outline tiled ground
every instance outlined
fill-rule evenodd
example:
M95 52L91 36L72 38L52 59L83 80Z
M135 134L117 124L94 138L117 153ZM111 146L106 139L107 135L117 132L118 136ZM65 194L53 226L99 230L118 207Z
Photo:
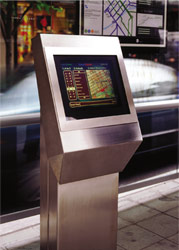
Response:
M169 181L133 191L120 194L118 204L118 231L117 250L179 250L179 222L178 224L179 216L179 179ZM3 224L0 225L1 230L0 249L33 250L40 250L40 239L39 232L40 226L39 224L40 220L39 215Z

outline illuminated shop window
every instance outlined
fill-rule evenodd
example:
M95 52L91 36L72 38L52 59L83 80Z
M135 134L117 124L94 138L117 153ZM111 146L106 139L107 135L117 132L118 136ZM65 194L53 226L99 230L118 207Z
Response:
M55 2L51 2L51 4L47 3L44 6L42 3L42 6L34 4L30 5L30 3L18 1L17 4L17 18L18 20L22 19L17 31L18 36L17 43L18 49L17 47L18 55L18 64L24 63L28 62L33 63L32 55L31 40L34 37L39 33L65 34L75 34L74 26L76 25L76 7L75 3L68 4L64 3ZM29 10L26 12L27 8Z

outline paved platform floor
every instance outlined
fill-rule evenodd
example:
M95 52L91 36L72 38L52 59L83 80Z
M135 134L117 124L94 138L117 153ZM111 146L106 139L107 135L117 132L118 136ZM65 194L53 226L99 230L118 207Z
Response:
M118 229L117 250L179 250L179 183L179 179L175 179L169 181L124 193L119 194L118 207ZM6 223L0 225L1 230L0 249L33 250L40 250L40 217L38 215L23 219Z

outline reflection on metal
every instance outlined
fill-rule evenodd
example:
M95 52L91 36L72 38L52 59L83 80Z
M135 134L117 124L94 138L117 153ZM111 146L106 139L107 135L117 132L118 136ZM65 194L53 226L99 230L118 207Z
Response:
M2 117L0 117L0 123L1 127L11 127L21 125L38 124L40 124L40 113L38 112L39 113L34 113L18 115L14 115Z
M38 215L40 212L40 207L36 207L34 208L33 208L22 210L15 212L2 215L0 215L0 224L13 221L21 219L26 217L30 217L36 215Z
M142 141L142 138L136 114L119 44L117 38L73 36L55 35L42 35L33 40L33 49L41 106L41 216L41 250L116 250L117 229L118 173L122 171ZM96 55L117 55L119 62L122 78L130 112L121 115L109 116L103 117L100 112L98 117L85 119L82 117L79 119L67 119L65 113L54 62L53 55L69 55L73 54L89 56L87 55ZM111 48L106 53L106 47Z
M143 138L154 137L161 135L170 134L168 133L172 134L171 133L179 132L179 127L178 129L174 129L168 130L157 132L152 133L143 135Z
M138 113L141 112L149 112L153 111L162 110L172 109L179 108L179 99L174 99L176 100L169 100L161 101L151 102L137 103L135 104L136 110Z
M170 170L164 173L160 173L156 175L156 172L154 176L146 178L142 178L134 181L131 181L131 183L125 184L119 186L119 193L126 192L136 189L149 186L152 185L162 182L166 182L165 181L174 179L179 178L179 174L177 166L176 167L176 168L172 170Z
M9 127L21 125L36 124L40 124L40 114L38 111L37 113L33 113L20 115L14 115L10 116L0 117L0 121L1 127ZM161 101L149 102L135 103L135 106L137 113L146 112L158 111L163 110L174 109L179 108L179 99L175 99L177 100L169 100Z

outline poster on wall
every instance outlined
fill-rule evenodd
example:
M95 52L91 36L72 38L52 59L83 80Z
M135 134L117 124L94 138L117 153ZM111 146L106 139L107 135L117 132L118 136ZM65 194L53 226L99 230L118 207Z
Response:
M103 16L102 9L102 2L100 1L84 1L84 34L102 35L102 14Z
M134 46L161 47L165 47L166 43L166 0L95 0L81 0L81 16L80 14L81 21L80 34L84 35L117 36L123 46Z

